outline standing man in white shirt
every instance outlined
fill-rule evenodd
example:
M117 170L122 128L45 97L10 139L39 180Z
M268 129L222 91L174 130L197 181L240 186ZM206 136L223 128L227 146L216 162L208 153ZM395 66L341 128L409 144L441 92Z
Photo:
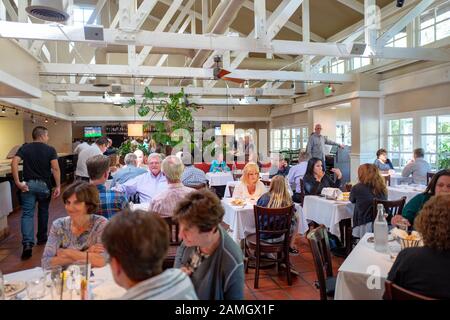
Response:
M325 136L322 136L321 133L322 127L320 123L315 125L314 133L311 134L308 140L308 145L307 143L306 151L312 158L316 158L321 159L325 169L325 145L335 145L341 147L339 148L344 148L344 145L335 142L329 139Z
M75 172L76 180L81 180L89 182L89 175L87 169L86 163L87 159L96 155L100 155L104 153L107 148L109 143L107 137L102 137L97 139L95 143L88 148L82 150L78 156L77 167Z

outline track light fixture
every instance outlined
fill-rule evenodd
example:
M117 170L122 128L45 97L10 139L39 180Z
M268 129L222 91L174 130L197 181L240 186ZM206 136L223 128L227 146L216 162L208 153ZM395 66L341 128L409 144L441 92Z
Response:
M15 115L18 116L19 115L19 111L16 109Z
M45 118L45 123L48 123L48 118Z
M404 1L405 0L397 0L397 2L396 7L400 7L399 8L403 7Z
M4 106L2 109L2 113L6 113L6 108Z

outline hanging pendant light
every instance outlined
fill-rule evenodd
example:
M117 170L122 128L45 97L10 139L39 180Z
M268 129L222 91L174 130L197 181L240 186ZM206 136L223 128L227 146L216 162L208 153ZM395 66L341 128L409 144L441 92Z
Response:
M224 123L222 124L221 125L221 135L224 136L234 136L235 130L235 125L231 123ZM228 122L229 118L228 113L229 113L228 96L228 85L226 81L225 80L226 88L226 98L227 116L227 122Z

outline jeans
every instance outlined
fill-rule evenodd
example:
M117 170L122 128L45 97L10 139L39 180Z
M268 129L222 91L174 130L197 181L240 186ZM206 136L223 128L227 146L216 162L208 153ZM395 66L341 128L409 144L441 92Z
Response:
M30 190L21 194L22 215L21 220L22 244L25 245L34 245L34 216L36 201L38 204L38 226L37 239L44 241L47 239L47 235L49 210L49 206L51 198L51 193L49 188L45 182L40 180L31 180L26 182Z

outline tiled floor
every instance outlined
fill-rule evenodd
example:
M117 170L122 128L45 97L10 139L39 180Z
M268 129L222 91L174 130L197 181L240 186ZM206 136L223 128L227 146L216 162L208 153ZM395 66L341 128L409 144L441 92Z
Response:
M303 237L298 236L296 241L300 251L300 255L296 256L291 256L291 262L296 270L299 272L299 276L293 275L293 282L291 286L288 286L285 271L282 269L279 274L275 268L266 270L260 270L259 289L254 289L254 269L249 269L248 273L245 277L245 299L250 300L275 300L279 299L288 300L319 300L319 291L314 287L314 283L316 276L311 254L307 240ZM8 221L10 228L10 234L8 238L0 242L0 269L4 274L40 266L40 261L44 246L35 246L33 249L33 254L32 258L24 262L20 258L22 248L21 244L20 223L21 210L9 214ZM52 201L50 208L50 216L49 227L54 219L65 215L64 207L61 198ZM333 270L335 275L343 260L342 258L333 257Z

